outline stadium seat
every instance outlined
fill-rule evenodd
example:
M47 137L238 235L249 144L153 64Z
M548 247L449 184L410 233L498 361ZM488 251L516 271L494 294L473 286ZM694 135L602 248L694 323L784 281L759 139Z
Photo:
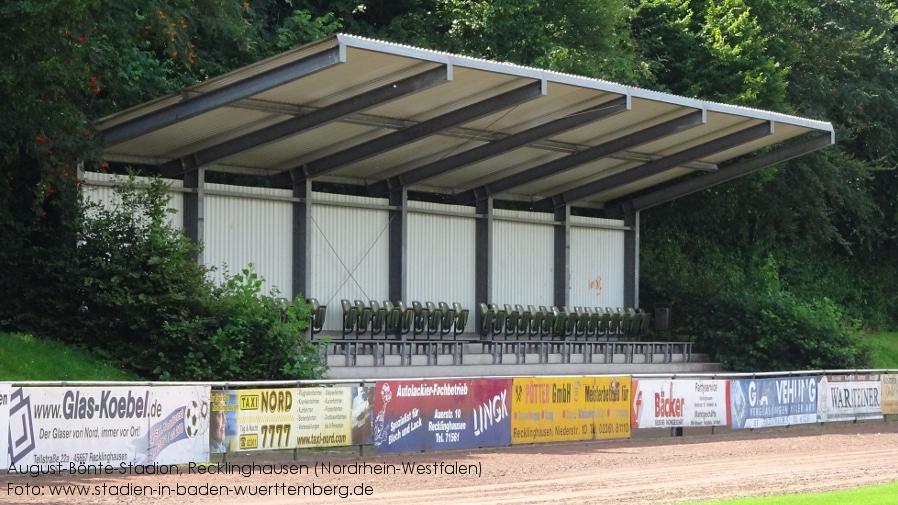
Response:
M528 335L532 321L532 313L529 311L524 309L522 305L519 304L515 306L515 312L519 314L518 319L518 323L516 328L516 332L517 336L523 336Z
M490 306L483 302L479 302L480 310L480 337L487 337L491 335L493 330L493 318L495 320L496 314Z
M390 301L387 300L383 302L383 308L385 312L384 330L386 335L400 335L399 329L401 318L401 313L398 308Z
M417 336L425 333L428 328L428 310L418 301L412 301L413 318L412 331L413 338L417 339Z
M454 335L456 338L464 332L467 322L469 314L469 309L464 309L459 302L453 302L453 307L455 315L454 331Z
M440 333L440 328L442 320L442 312L434 302L428 301L424 304L427 309L426 324L427 322L427 335L429 339L433 335Z
M384 333L386 316L386 310L380 306L378 302L373 300L370 301L371 319L371 334L372 338Z
M556 316L555 312L548 310L544 305L539 307L541 315L542 313L541 338L551 338L554 332Z
M326 314L326 306L322 306L317 299L311 297L308 301L311 307L311 311L309 327L312 335L318 334L322 331Z
M596 307L596 313L598 317L598 325L596 335L599 337L606 337L609 333L610 324L611 320L611 314L604 309L600 307Z
M414 326L415 313L413 308L408 308L404 302L400 300L397 303L397 307L400 313L400 331L399 336L401 337L411 332Z
M343 311L342 337L345 338L356 331L358 323L358 308L350 303L350 301L346 299L342 299L341 303Z
M610 319L608 329L608 336L616 336L620 335L620 329L621 315L622 315L620 311L615 311L609 307L605 310L610 314Z
M528 311L531 315L531 319L529 331L530 336L538 338L541 334L544 320L544 314L540 311L536 309L534 305L528 305Z
M356 333L357 337L368 332L372 317L372 310L370 306L365 304L362 300L356 300L355 305L358 311L358 320Z
M490 304L490 308L495 314L493 322L492 331L492 336L495 337L503 333L505 325L507 315L504 311L499 308L498 304Z
M508 304L504 304L504 310L506 317L505 326L504 331L506 338L516 335L518 325L521 315L520 313L515 310Z

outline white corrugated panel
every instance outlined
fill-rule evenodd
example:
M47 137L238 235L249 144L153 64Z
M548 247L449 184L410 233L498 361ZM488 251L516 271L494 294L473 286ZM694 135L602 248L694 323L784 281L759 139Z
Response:
M221 281L226 269L231 276L242 272L252 262L256 273L265 279L261 293L266 294L273 288L277 288L282 295L289 298L292 290L292 205L289 201L268 200L235 196L216 195L206 193L205 198L204 239L204 264L217 269L212 278ZM221 191L282 196L291 196L289 191L264 188L249 188L215 184L205 184L206 191Z
M408 203L410 209L427 209L440 211L471 214L470 218L409 211L407 290L408 301L459 303L473 313L475 305L475 209L471 207L412 201Z
M127 180L126 176L93 172L84 172L84 179L83 190L85 196L92 201L100 203L113 202L116 197L113 187L92 185L92 182L106 183ZM176 229L183 229L182 213L183 209L183 193L178 191L169 191L170 198L168 207L176 212L168 214L168 220L170 225ZM166 180L166 183L170 184L172 188L183 188L183 182L179 180ZM150 179L143 177L138 177L134 180L138 184L147 184Z
M493 212L497 216L506 216L546 221L546 224L494 220L493 247L493 288L490 302L499 304L548 305L553 304L554 268L554 247L553 218L552 214L497 210Z
M353 302L358 299L366 302L373 299L381 302L389 296L389 214L387 210L348 207L313 203L311 242L312 255L311 292L308 296L317 298L320 303L329 306L324 328L331 331L340 329L342 315L341 300L347 299ZM313 198L321 200L383 205L385 200L361 197L315 193Z
M623 306L624 294L624 230L619 230L571 226L571 255L570 303L572 307L582 306L595 307L611 307L615 308ZM623 221L575 216L571 216L572 225L578 223L623 226Z

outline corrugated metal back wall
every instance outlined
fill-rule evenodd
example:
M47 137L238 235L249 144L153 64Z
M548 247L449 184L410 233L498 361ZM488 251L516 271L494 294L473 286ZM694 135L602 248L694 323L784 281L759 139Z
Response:
M493 285L491 302L500 304L545 305L549 306L553 304L554 269L554 234L553 218L552 214L502 210L495 210L494 215L539 220L547 224L494 220L493 265Z
M328 306L328 316L325 322L325 330L340 330L342 312L340 305L341 299L366 301L373 300L382 301L388 299L389 279L389 214L387 210L347 207L312 203L312 249L311 292L307 296L316 297L319 302ZM314 193L313 198L318 200L383 205L386 201L372 198L320 193Z
M444 301L448 303L459 302L462 306L473 310L475 303L475 208L469 207L409 201L409 257L407 275L408 286L406 291L408 300L429 301L437 302ZM415 212L414 209L427 209L446 212L470 213L471 218Z
M235 196L207 194L205 198L204 235L204 263L217 268L212 278L221 281L226 271L231 275L238 274L252 262L256 273L265 279L262 289L264 294L275 288L284 296L290 297L292 292L292 204L288 201L268 200ZM205 184L206 191L225 191L250 195L264 195L290 197L291 191L263 188L254 188L213 184Z
M599 224L622 226L622 221L571 216L571 257L570 302L572 306L607 307L617 308L623 306L624 276L624 230L578 227L576 223Z
M330 307L325 329L340 329L340 300L387 300L389 296L389 210L342 206L338 203L385 206L387 200L316 192L312 198L336 204L312 203L311 292L307 294ZM287 296L292 292L292 204L288 201L206 193L204 262L219 269L214 275L220 281L225 263L233 275L253 262L256 272L266 279L265 292L274 287ZM475 311L475 210L469 207L409 201L408 258L406 300L458 302ZM489 303L553 305L554 246L553 219L550 214L495 209L493 256L493 287ZM572 216L570 306L613 307L623 306L624 262L624 230L583 227L576 224L622 226L622 221ZM290 191L205 184L206 192L218 191L290 198ZM170 206L177 211L171 218L172 225L182 227L183 193L174 189ZM115 195L111 187L88 185L86 190L92 199L109 202ZM89 172L85 177L91 181L112 181L114 176ZM546 222L521 222L502 220L502 216ZM471 215L440 215L415 209ZM181 187L181 181L170 181L175 189Z

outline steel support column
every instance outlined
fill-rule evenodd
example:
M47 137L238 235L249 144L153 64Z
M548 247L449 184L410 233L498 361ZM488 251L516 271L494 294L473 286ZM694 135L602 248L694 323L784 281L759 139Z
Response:
M295 180L293 186L293 197L300 199L293 203L292 254L292 294L294 298L301 294L306 298L310 297L311 282L312 214L312 181L307 179Z
M570 216L570 206L566 205L555 209L554 214L555 225L554 230L554 269L553 292L553 303L559 307L567 307L570 302L570 253L571 239Z
M492 262L493 252L493 198L487 198L476 203L476 211L480 215L476 221L475 230L475 307L473 308L475 324L477 331L482 327L482 320L479 308L479 303L489 303L492 296L493 274Z
M628 228L624 233L624 306L636 308L639 307L639 255L640 233L640 212L627 207L624 211L624 223Z
M187 235L193 242L198 243L204 240L204 216L205 212L204 183L204 168L200 167L184 172L183 182L184 188L191 190L184 194L183 211L183 226ZM201 250L197 256L196 261L200 264L204 264L204 256Z
M408 299L406 291L408 284L407 280L408 252L408 218L407 191L405 187L397 189L390 193L389 202L394 209L390 210L389 233L389 295L391 300L395 301Z

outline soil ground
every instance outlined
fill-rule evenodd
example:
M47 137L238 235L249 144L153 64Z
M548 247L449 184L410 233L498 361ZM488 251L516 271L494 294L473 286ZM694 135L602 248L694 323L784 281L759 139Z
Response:
M227 464L307 465L309 475L261 475L257 469L250 478L239 474L200 475L181 466L181 475L136 475L42 476L0 475L0 503L142 504L146 503L219 504L358 503L443 505L448 504L671 504L679 502L837 490L898 480L898 421L890 420L798 426L760 430L685 430L684 437L671 437L670 430L639 430L628 440L532 445L437 453L373 454L368 446L360 457L357 448L305 451L295 456L290 452L229 456ZM322 462L350 471L355 463L398 470L398 474L383 475L369 474L315 475ZM86 485L92 496L51 496L51 487L65 484ZM285 496L289 486L318 485L318 493L332 492L330 496ZM270 493L266 496L236 496L234 486L247 485ZM425 464L418 469L442 470L431 474L402 475L405 463ZM170 493L164 497L136 495L136 490L155 493L169 485ZM42 492L39 496L21 496L25 483ZM478 470L472 474L451 474L446 470L465 467ZM199 496L195 493L210 491L209 486L230 496ZM187 495L175 496L178 485Z

